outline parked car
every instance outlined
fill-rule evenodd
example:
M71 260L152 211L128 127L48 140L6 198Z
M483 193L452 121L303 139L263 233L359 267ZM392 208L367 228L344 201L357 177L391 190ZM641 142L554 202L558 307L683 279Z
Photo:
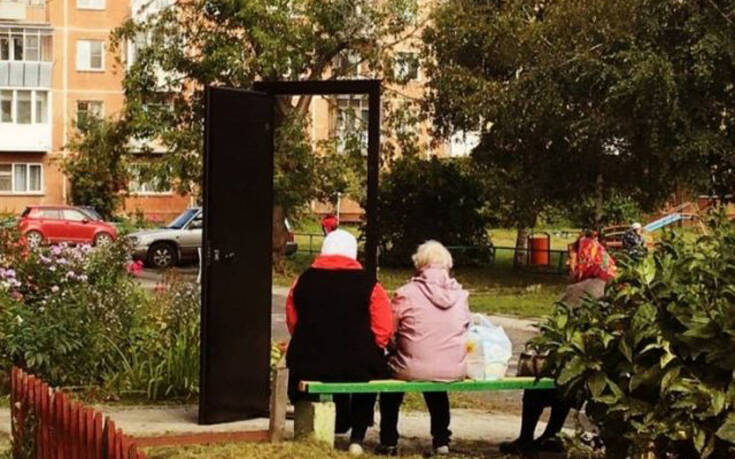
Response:
M180 264L198 262L198 251L202 246L203 213L201 208L195 207L186 210L166 226L162 228L142 231L132 233L128 236L133 246L133 259L143 261L148 267L163 269ZM286 254L289 255L297 251L298 246L294 240L294 234L291 230L288 221L283 221L289 234L289 241L286 247Z
M108 243L117 238L117 229L110 223L95 220L83 210L75 207L58 205L60 206L28 206L21 215L18 224L19 230L29 245L36 246L46 243L83 243L97 245Z

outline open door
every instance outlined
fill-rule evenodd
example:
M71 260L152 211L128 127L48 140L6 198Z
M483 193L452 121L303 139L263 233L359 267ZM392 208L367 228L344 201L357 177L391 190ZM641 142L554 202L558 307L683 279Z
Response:
M272 265L273 154L273 97L264 93L227 88L206 88L204 209L200 391L199 400L199 424L211 424L264 416L268 413L271 325L271 269L263 269Z

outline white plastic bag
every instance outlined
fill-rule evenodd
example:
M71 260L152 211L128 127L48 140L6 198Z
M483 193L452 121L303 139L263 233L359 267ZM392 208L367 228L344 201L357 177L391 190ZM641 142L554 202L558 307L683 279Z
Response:
M496 326L485 316L481 314L473 314L468 336L467 346L468 350L467 367L468 377L477 380L494 380L504 377L510 360L512 356L512 343L501 326Z

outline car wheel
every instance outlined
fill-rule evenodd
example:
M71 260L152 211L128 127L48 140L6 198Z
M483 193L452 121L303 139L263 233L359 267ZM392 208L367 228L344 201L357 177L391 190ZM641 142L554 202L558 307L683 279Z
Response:
M111 243L112 241L112 237L110 234L106 233L103 232L96 235L94 239L94 246L103 246Z
M27 242L30 247L39 247L43 242L43 236L40 232L36 231L28 231L25 236Z
M164 269L172 266L176 263L177 257L175 248L172 244L166 243L156 243L151 246L148 252L148 264L152 267L160 269Z

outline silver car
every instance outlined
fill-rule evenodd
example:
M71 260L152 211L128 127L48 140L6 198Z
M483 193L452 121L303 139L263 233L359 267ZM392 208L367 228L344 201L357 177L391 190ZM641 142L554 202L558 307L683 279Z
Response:
M201 207L194 207L186 210L165 227L159 229L147 230L131 233L128 237L133 247L133 259L142 261L149 267L162 269L185 263L198 262L198 251L202 246L203 213ZM289 239L286 246L286 254L290 255L296 252L298 248L288 221L284 221L285 228L289 235Z
M203 213L201 208L195 207L186 210L166 226L159 229L147 230L131 233L128 237L133 247L133 259L142 260L147 266L155 268L167 268L182 263L198 261L198 253L197 249L201 247L202 243Z

